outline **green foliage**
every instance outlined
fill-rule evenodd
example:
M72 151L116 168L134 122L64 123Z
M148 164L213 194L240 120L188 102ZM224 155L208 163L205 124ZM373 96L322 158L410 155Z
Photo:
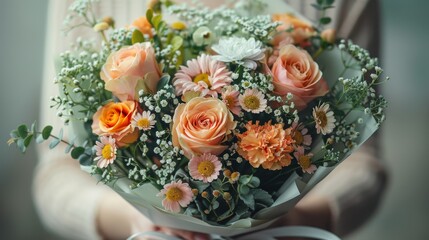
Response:
M145 41L143 34L138 30L137 29L133 31L132 36L132 44L141 43Z

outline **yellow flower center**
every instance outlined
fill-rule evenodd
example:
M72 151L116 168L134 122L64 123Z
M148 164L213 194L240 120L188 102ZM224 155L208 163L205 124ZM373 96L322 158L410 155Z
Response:
M205 82L210 89L211 85L209 79L209 75L206 73L201 73L194 77L193 82L198 84L201 81Z
M166 193L166 199L169 200L174 201L178 201L182 199L183 195L183 194L182 190L176 187L171 187L173 188L168 189Z
M137 121L137 126L140 128L146 128L150 127L150 123L149 119L145 118L142 118Z
M229 107L233 107L235 102L235 100L232 96L228 96L226 97L225 97L224 101L227 106Z
M102 157L105 159L110 159L113 155L113 147L110 145L105 145L102 150Z
M319 126L323 128L327 125L327 117L325 112L323 111L317 111L316 113L317 119L318 120L316 120Z
M198 171L202 176L207 177L211 176L214 172L215 170L215 166L211 161L205 160L198 164Z
M258 97L253 95L250 95L245 97L243 102L244 102L245 107L252 110L258 109L260 106L260 101Z
M295 133L293 137L293 140L294 138L296 144L299 145L301 145L302 144L304 139L303 140L303 136L301 132L299 131L295 131Z
M298 161L300 166L304 169L305 169L309 168L311 164L310 157L306 155L303 155L299 157Z
M185 23L180 21L177 21L173 23L172 22L171 26L173 29L178 30L182 30L186 29L186 27Z

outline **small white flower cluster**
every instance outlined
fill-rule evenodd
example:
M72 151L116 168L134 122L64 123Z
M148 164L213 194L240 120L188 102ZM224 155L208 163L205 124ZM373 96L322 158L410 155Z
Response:
M124 46L131 45L132 34L132 30L130 29L123 28L119 28L114 30L113 31L110 35L109 42L109 46L103 44L103 53L106 60L108 56L111 52L116 51L117 51Z
M345 120L343 120L337 125L335 133L331 136L333 140L337 143L343 143L345 147L343 151L345 153L351 150L356 144L355 139L356 141L360 134L356 129L356 124L352 123L353 124L347 124Z
M183 152L176 147L173 147L171 140L160 139L156 139L156 143L158 146L154 148L154 153L160 156L160 168L156 165L152 165L152 169L157 177L156 184L164 185L170 181L173 180L174 174L176 167L176 163L181 161L181 159L183 156Z
M160 64L167 66L170 69L175 69L178 67L177 62L181 55L181 53L179 50L172 52L172 45L167 45L166 47L161 50L158 46L157 48L156 46L155 51L157 59L161 59Z
M330 149L326 149L325 147L325 153L323 158L324 164L325 167L334 165L335 164L339 161L340 157L340 152ZM331 161L331 165L330 163Z
M237 17L233 19L235 24L237 24L239 28L244 34L254 36L257 40L262 41L266 41L271 39L272 35L271 33L280 25L276 22L272 22L271 16L267 15L260 15L258 16L254 16L250 18L244 17Z
M372 58L367 50L355 44L350 40L346 42L345 40L341 40L339 47L341 50L345 50L354 58L358 61L360 66L365 66L366 69L370 70L378 66L378 59L376 58Z
M60 55L62 61L62 67L55 80L55 83L60 85L63 93L63 97L55 97L51 100L55 101L51 107L56 107L59 109L58 116L63 117L66 125L72 117L85 122L88 120L97 109L96 108L99 104L97 100L104 95L104 83L98 77L103 61L95 49L94 44L90 41L83 41L79 38L74 48L79 54L75 55L68 51ZM80 112L73 112L72 108L78 107Z

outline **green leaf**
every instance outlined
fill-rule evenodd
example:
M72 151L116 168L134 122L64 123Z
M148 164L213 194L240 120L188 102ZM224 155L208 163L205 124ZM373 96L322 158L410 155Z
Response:
M42 136L44 140L48 139L49 138L53 128L52 126L48 125L49 126L45 126L42 131Z
M260 183L260 182L259 178L255 177L252 177L248 185L248 186L252 188L256 188L259 187Z
M165 87L169 82L170 80L170 76L167 74L166 74L162 76L158 83L157 87L158 91Z
M33 122L30 128L30 131L34 133L36 129L36 122Z
M71 155L73 159L78 159L83 153L84 155L85 149L86 148L80 147L76 147L71 151Z
M244 204L248 206L250 209L254 210L255 208L255 200L253 195L251 194L249 194L245 195L239 194L240 199L244 202Z
M160 14L157 15L152 18L152 25L155 29L159 29L159 24L161 23L162 19L162 15Z
M240 175L239 182L240 183L244 185L247 185L251 180L252 176L246 175L242 175L241 177Z
M249 193L250 189L248 186L244 185L239 185L239 189L238 187L240 195L247 195Z
M255 201L268 207L269 205L270 207L273 203L274 202L271 195L267 192L261 189L254 189L252 190L252 194L254 197Z
M311 4L311 6L312 6L316 9L320 11L324 9L319 5L317 4Z
M153 10L152 9L148 9L146 12L146 17L148 21L152 24L153 12Z
M16 129L14 131L13 129L10 133L10 137L13 138L18 138L19 137L18 132Z
M202 192L210 186L210 183L206 183L199 181L191 181L193 186L201 193Z
M24 146L27 148L31 142L31 141L33 138L33 134L29 134L24 140Z
M18 136L22 138L26 138L28 134L28 129L26 125L21 125L17 128Z
M16 143L19 150L23 153L25 153L26 149L24 142L24 139L20 138L22 139L18 139L18 141Z
M36 139L36 143L40 144L41 143L45 141L45 140L41 134L39 134Z
M132 36L132 43L133 45L137 43L141 43L145 41L143 34L138 30L137 29L133 31Z
M51 149L55 148L61 141L61 140L54 138L56 139L54 139L50 142L49 147Z
M175 52L180 49L180 48L183 44L183 38L179 36L174 36L171 41L172 48L172 52Z
M91 156L87 154L82 154L82 156L81 154L79 158L78 158L80 165L86 166L90 166L91 165L93 161Z
M329 17L324 17L319 20L320 23L325 25L330 23L331 22L331 18Z

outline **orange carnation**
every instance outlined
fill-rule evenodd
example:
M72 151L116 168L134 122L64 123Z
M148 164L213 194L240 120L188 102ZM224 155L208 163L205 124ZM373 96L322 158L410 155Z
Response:
M133 21L132 26L136 28L138 30L143 34L146 34L150 37L154 36L153 35L152 30L152 26L149 22L146 17L143 16L138 18Z
M116 139L118 145L122 146L133 143L137 140L138 136L138 129L134 129L131 124L132 118L136 114L137 110L137 104L133 101L126 101L117 103L111 102L107 104L101 108L94 114L93 119L92 130L94 134L101 136L111 136Z
M274 45L278 45L275 43L282 41L286 38L292 38L295 44L302 44L309 38L315 34L315 31L311 24L291 14L274 14L272 17L273 21L277 21L283 23L276 29L279 31L285 31L291 28L294 29L290 32L285 32L279 36L275 36Z
M274 170L279 170L291 164L292 156L289 154L295 150L292 145L294 141L291 135L291 128L283 129L283 124L276 124L272 125L270 121L261 126L259 124L258 120L255 125L250 122L246 124L247 131L241 134L236 134L239 140L238 145L237 152L247 160L254 168L258 168L262 165L263 169Z

